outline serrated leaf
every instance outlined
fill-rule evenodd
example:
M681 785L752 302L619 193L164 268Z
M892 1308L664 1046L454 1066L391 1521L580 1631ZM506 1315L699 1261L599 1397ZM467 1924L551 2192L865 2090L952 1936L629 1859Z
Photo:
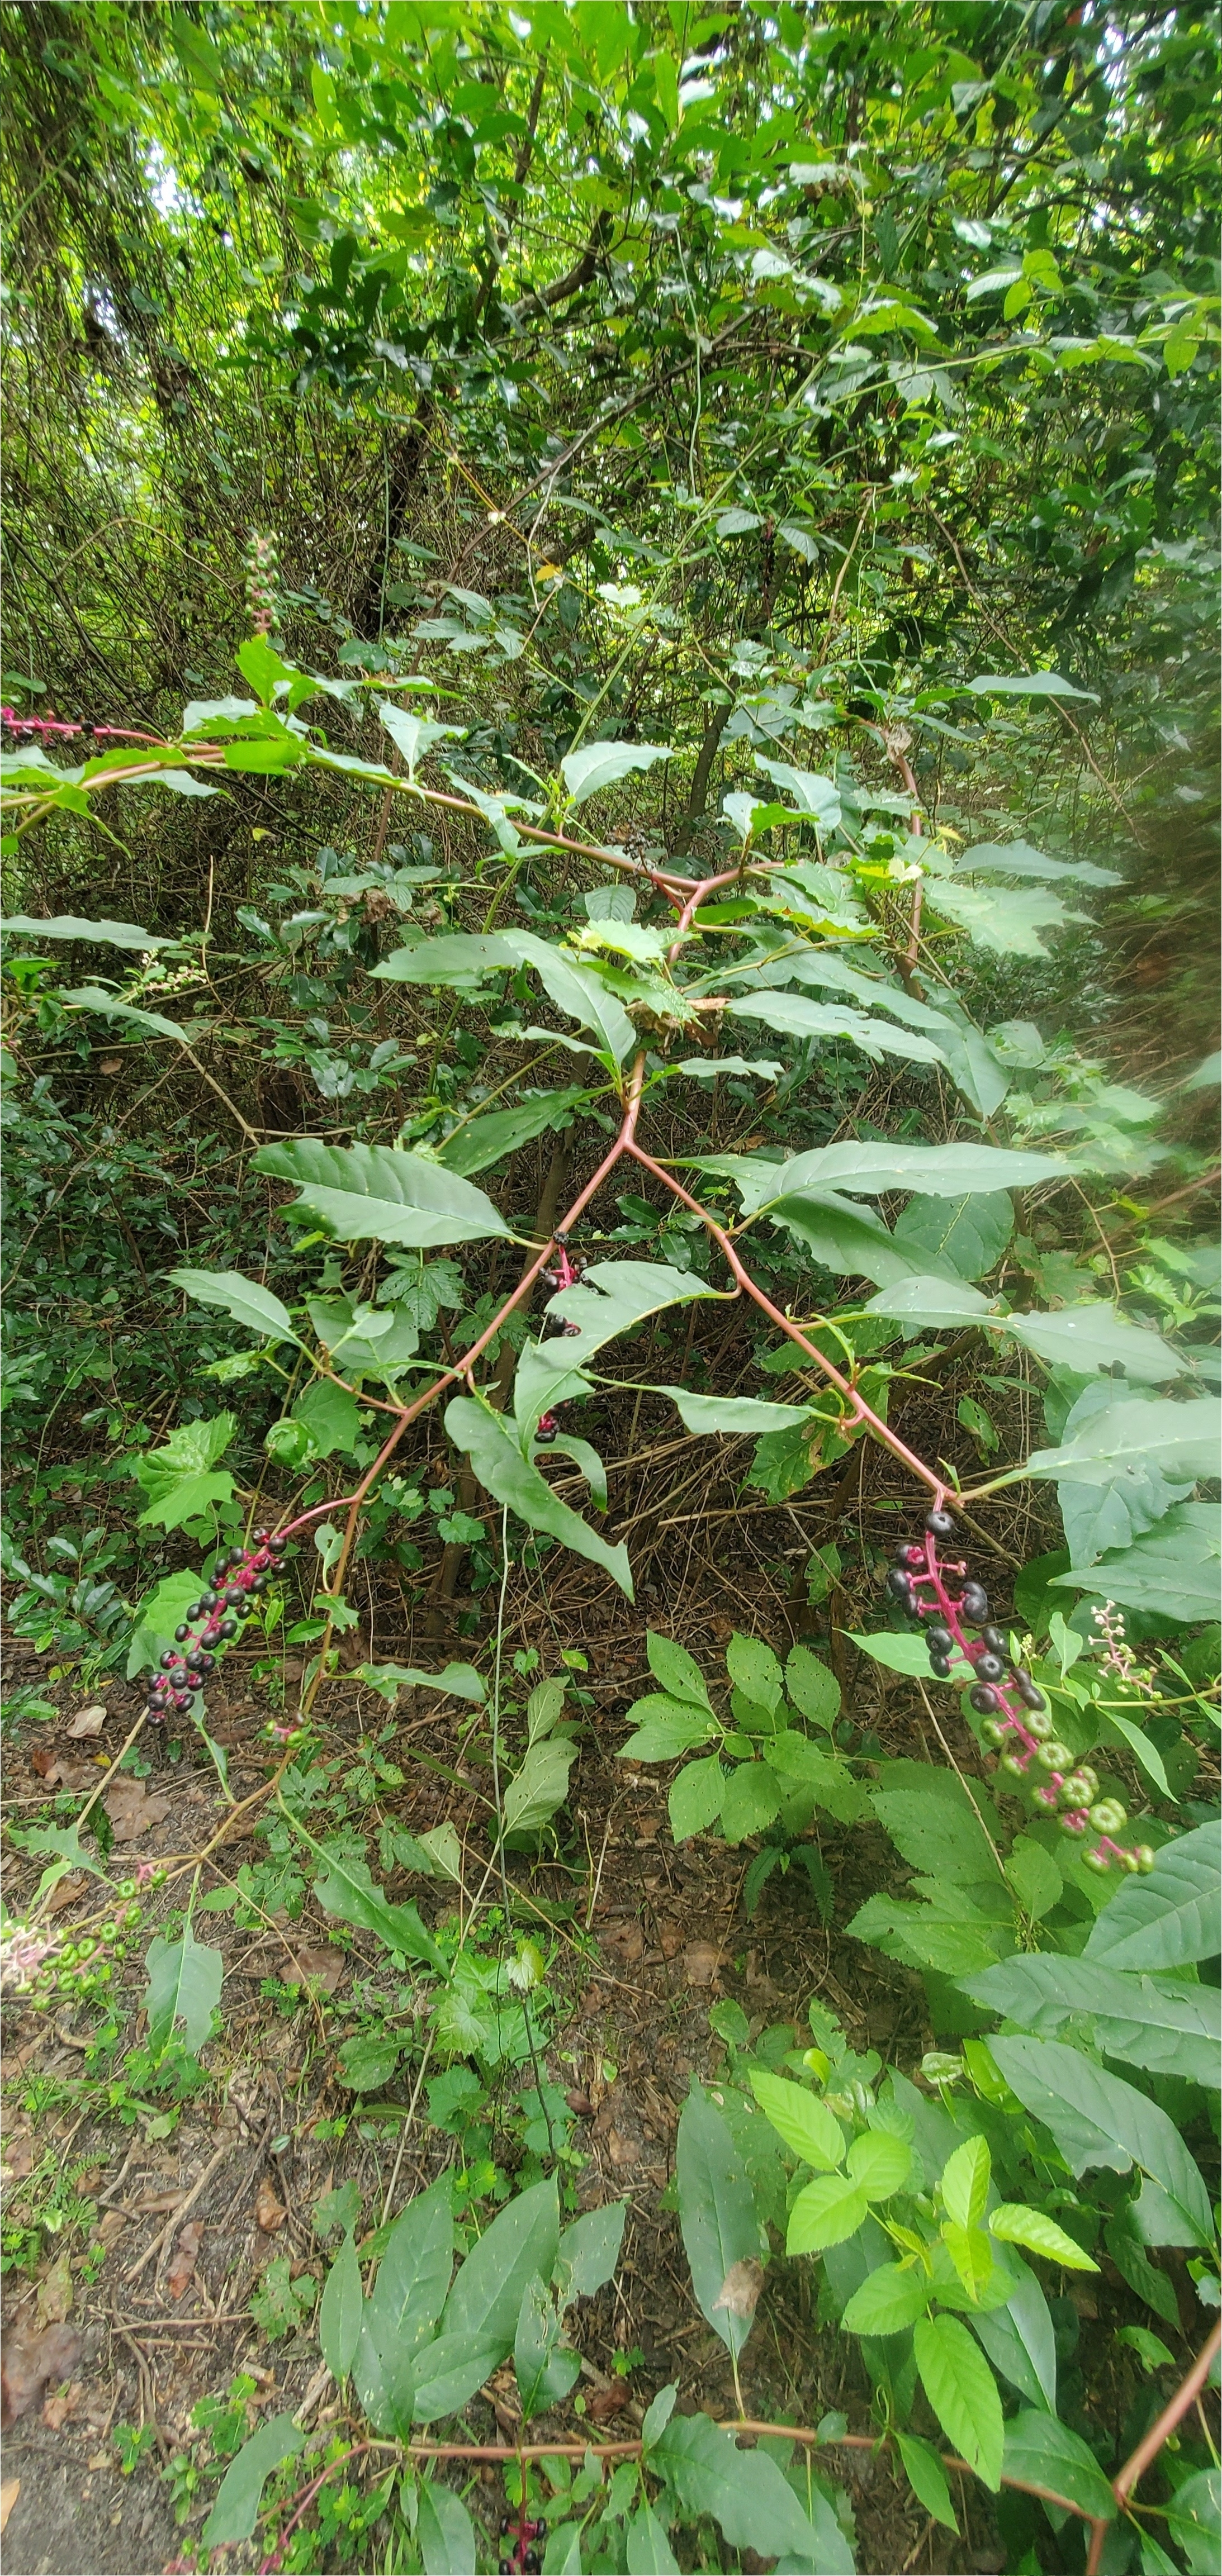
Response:
M487 1196L459 1174L423 1156L393 1148L366 1145L332 1146L314 1138L262 1148L254 1158L256 1169L294 1183L300 1192L295 1206L325 1222L341 1241L372 1239L418 1249L494 1238L511 1239L511 1230Z
M704 2317L734 2356L748 2340L752 2323L719 2303L726 2277L735 2262L759 2259L760 2233L750 2180L726 2118L697 2084L689 2096L680 2117L676 2149L676 2186L681 2228L696 2300Z
M847 2163L850 2178L873 2200L886 2199L905 2186L913 2166L911 2148L905 2139L880 2129L870 2129L854 2138L848 2150Z
M751 2084L756 2099L775 2130L792 2152L817 2169L832 2170L843 2162L846 2150L845 2138L837 2119L821 2100L806 2087L754 2066L751 2070Z
M1000 2490L1004 2439L1001 2405L993 2375L967 2328L957 2318L941 2314L919 2320L914 2329L914 2351L920 2379L932 2409L954 2447L994 2493Z
M849 2331L864 2335L887 2335L903 2331L914 2324L927 2309L930 2296L930 2283L921 2269L888 2263L872 2271L850 2299L840 2321Z
M712 1712L697 1712L690 1704L670 1700L658 1694L650 1694L628 1711L628 1720L641 1719L630 1738L619 1748L617 1758L638 1761L669 1761L709 1739L717 1731ZM652 1712L642 1719L645 1710Z

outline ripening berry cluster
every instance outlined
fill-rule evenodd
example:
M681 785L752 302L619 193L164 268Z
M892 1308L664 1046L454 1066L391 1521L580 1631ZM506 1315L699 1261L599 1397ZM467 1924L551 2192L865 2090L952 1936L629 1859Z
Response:
M507 2551L503 2549L498 2561L498 2576L535 2576L543 2564L540 2544L546 2539L547 2528L545 2520L506 2516L502 2520L500 2528L502 2543L511 2539L512 2547Z
M246 596L255 633L267 635L276 622L279 603L279 568L276 548L272 537L252 533L247 552Z
M1004 1634L990 1621L989 1597L963 1560L939 1560L937 1544L955 1538L954 1516L940 1507L926 1515L924 1540L900 1544L887 1578L889 1591L911 1618L924 1622L932 1676L961 1682L973 1674L968 1700L982 1720L982 1734L1000 1753L1000 1767L1014 1779L1025 1779L1033 1760L1049 1776L1034 1788L1034 1803L1046 1812L1058 1814L1062 1831L1078 1840L1093 1829L1100 1839L1082 1857L1097 1872L1115 1865L1131 1872L1152 1869L1155 1855L1149 1845L1125 1850L1114 1840L1129 1820L1120 1800L1100 1797L1097 1774L1086 1764L1075 1765L1071 1750L1057 1738L1044 1696L1029 1672L1011 1657Z
M288 1543L286 1536L260 1529L249 1546L236 1546L219 1558L211 1580L175 1631L175 1645L161 1654L160 1669L150 1687L146 1715L159 1724L171 1713L190 1710L195 1694L203 1689L218 1664L213 1647L226 1645L236 1634L240 1623L252 1615L258 1597L265 1592Z
M115 1977L115 1964L124 1961L143 1921L144 1908L138 1900L138 1880L126 1879L114 1891L120 1903L94 1930L41 1949L30 1983L23 1983L24 1999L36 2009L46 2009L59 1997L70 1995L76 2000L103 1996ZM144 1874L144 1885L155 1888L164 1885L169 1871L160 1866Z

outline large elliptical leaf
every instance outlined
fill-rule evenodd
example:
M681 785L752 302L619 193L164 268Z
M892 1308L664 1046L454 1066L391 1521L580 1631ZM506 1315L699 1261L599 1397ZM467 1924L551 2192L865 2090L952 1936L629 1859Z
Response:
M1135 2164L1147 2178L1132 2213L1139 2235L1148 2243L1206 2247L1213 2242L1212 2212L1205 2184L1172 2119L1148 2098L1061 2042L1019 2037L995 2037L989 2046L1003 2075L1026 2108L1047 2126L1075 2176L1097 2166L1125 2174Z
M647 770L660 761L668 760L675 755L670 747L615 741L597 741L570 752L560 761L561 772L570 803L576 805L635 771Z
M1150 1875L1127 1880L1093 1925L1083 1956L1117 1971L1152 1974L1216 1956L1222 1949L1222 1870L1216 1825L1205 1824L1160 1849Z
M478 1398L453 1398L445 1410L446 1429L456 1446L469 1457L476 1476L491 1494L531 1527L545 1532L608 1572L630 1600L634 1597L630 1562L624 1545L612 1546L561 1501L536 1467L529 1461L503 1418Z
M800 1191L830 1188L855 1196L873 1197L902 1191L955 1200L979 1192L1030 1188L1042 1180L1068 1176L1073 1168L1059 1155L966 1144L922 1146L895 1143L845 1142L812 1149L779 1163L738 1155L699 1157L696 1166L728 1175L739 1185L744 1216ZM928 1260L912 1267L929 1270Z
M323 1219L341 1241L371 1239L420 1249L495 1238L512 1239L512 1231L488 1197L459 1174L426 1157L395 1148L329 1145L314 1138L262 1148L253 1159L257 1170L294 1183L301 1193L296 1204L303 1213Z
M680 2117L676 2153L676 2183L681 2227L697 2302L703 2315L733 2355L739 2354L750 2335L754 2316L743 2317L719 2302L732 2265L760 2257L760 2231L750 2179L726 2118L700 2087L694 2087Z

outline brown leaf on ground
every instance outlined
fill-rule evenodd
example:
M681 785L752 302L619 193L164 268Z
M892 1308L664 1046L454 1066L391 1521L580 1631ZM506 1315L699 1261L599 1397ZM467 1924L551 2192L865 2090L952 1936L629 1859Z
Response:
M105 2212L96 2232L96 2240L102 2243L107 2250L117 2241L127 2223L125 2213L118 2209L112 2209Z
M19 2132L4 2142L2 2171L10 2178L15 2180L26 2179L33 2169L36 2157L31 2136L28 2132Z
M713 2305L714 2311L723 2309L736 2318L746 2320L754 2317L764 2280L763 2266L754 2257L735 2261L728 2269L719 2294Z
M170 1813L171 1799L167 1794L149 1796L143 1779L118 1777L106 1792L102 1802L111 1821L116 1842L132 1842L165 1818Z
M579 2090L569 2090L565 2095L567 2106L576 2117L589 2120L593 2115L595 2106L587 2093Z
M61 1880L47 1899L46 1908L48 1913L55 1914L73 1904L84 1891L86 1884L86 1873L76 1873Z
M69 1739L82 1740L99 1735L106 1722L108 1711L104 1704L92 1703L81 1710L73 1720L68 1729Z
M255 2214L258 2227L264 2234L272 2234L284 2225L287 2213L269 2177L265 2174L260 2181L256 2197Z
M36 1748L30 1758L36 1773L47 1787L57 1786L70 1791L80 1790L94 1785L96 1777L96 1763L84 1758L75 1760L51 1753L48 1748Z
M615 1954L625 1966L633 1966L641 1959L644 1949L644 1935L640 1923L634 1918L627 1918L602 1935L603 1945Z
M15 2477L0 2484L0 2537L4 2533L10 2515L20 2493L21 2482L19 2478Z
M606 2143L612 2163L619 2169L637 2163L640 2159L640 2147L631 2137L612 2126L607 2131Z
M48 2326L40 2333L10 2333L5 2340L0 2373L0 2423L7 2426L29 2412L48 2383L56 2384L70 2377L80 2358L81 2338L71 2327L61 2324Z
M287 1984L301 1984L309 1981L322 1987L329 1993L335 1993L342 1978L346 1962L343 1952L333 1946L301 1945L295 1949L291 1957L284 1960L279 1972L282 1981Z
M72 2311L74 2290L68 2255L64 2253L56 2258L38 2286L36 2305L39 2327L60 2326Z
M709 1986L716 1983L721 1955L717 1946L705 1941L690 1941L684 1949L684 1966L687 1982L694 1987Z
M587 2400L587 2417L602 2425L627 2409L630 2401L627 2389L620 2385L594 2390Z
M165 2284L167 2295L174 2301L181 2300L192 2278L204 2231L202 2222L188 2222L180 2231L173 2260L166 2273Z
M185 2195L181 2187L176 2186L166 2190L142 2193L133 2204L135 2212L142 2215L158 2214L167 2215L176 2210Z
M674 1921L664 1920L658 1924L658 1938L663 1959L668 1961L676 1955L683 1942L682 1929Z
M68 2418L76 2412L82 2397L81 2383L76 2380L47 2398L42 2409L42 2422L47 2429L55 2433L60 2432Z

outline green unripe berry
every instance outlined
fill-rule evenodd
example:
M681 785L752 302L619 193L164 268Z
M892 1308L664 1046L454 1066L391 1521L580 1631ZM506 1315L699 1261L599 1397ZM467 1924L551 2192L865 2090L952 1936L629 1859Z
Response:
M1054 1722L1048 1710L1023 1710L1023 1722L1029 1734L1039 1742L1044 1742L1051 1738Z
M1041 1744L1037 1757L1042 1766L1049 1771L1066 1769L1072 1763L1072 1756L1069 1748L1058 1739L1053 1738Z
M98 1937L103 1944L109 1946L114 1944L118 1936L118 1925L114 1920L109 1918L100 1925Z
M1138 1869L1142 1874L1148 1874L1155 1866L1155 1853L1152 1847L1145 1845L1137 1847L1134 1855Z
M118 1894L122 1899L129 1900L137 1894L137 1883L135 1879L129 1878L120 1883L118 1890Z
M87 1936L77 1946L76 1956L79 1962L87 1962L93 1958L98 1948L98 1941L92 1936Z
M1062 1794L1070 1798L1073 1803L1088 1806L1097 1798L1099 1786L1097 1775L1089 1765L1079 1765L1064 1781Z
M69 1968L75 1965L79 1954L74 1944L67 1942L63 1946L59 1954L59 1961L61 1968Z
M168 1877L168 1871L164 1865L160 1865L153 1871L151 1883L156 1889L165 1885Z
M1084 1860L1086 1865L1099 1874L1106 1873L1109 1867L1109 1860L1107 1855L1096 1849L1092 1849L1083 1855Z
M1070 1835L1079 1837L1087 1831L1086 1819L1077 1811L1062 1814L1060 1820L1061 1830Z
M134 1930L138 1928L143 1918L143 1908L138 1904L129 1904L123 1916L123 1924L125 1929Z
M1090 1822L1101 1833L1113 1836L1122 1831L1127 1821L1127 1809L1117 1800L1104 1798L1090 1808Z
M1139 1865L1135 1851L1131 1850L1123 1850L1119 1856L1119 1864L1127 1873L1134 1874L1138 1871Z
M1022 1757L1011 1752L1003 1755L1001 1761L1000 1768L1008 1774L1016 1778L1022 1778L1025 1773L1026 1765Z

